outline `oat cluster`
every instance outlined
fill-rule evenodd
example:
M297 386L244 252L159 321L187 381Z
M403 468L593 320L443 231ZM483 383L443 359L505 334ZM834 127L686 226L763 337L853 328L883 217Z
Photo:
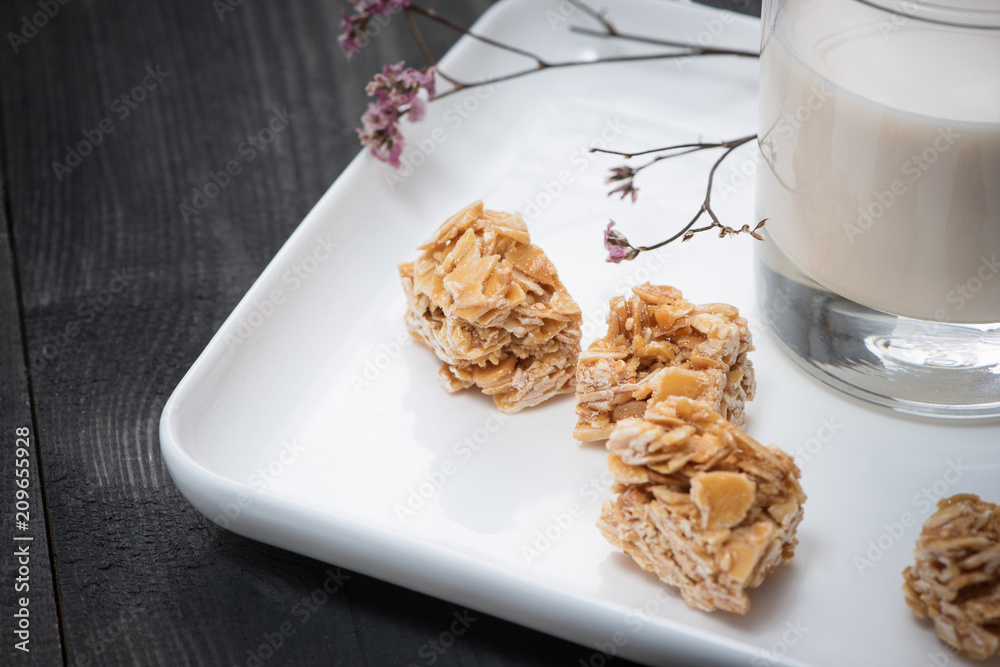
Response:
M755 387L753 368L746 354L754 348L746 321L733 306L722 304L695 305L685 300L680 290L667 286L646 284L633 288L631 295L611 299L607 336L591 344L579 359L576 385L578 422L573 436L581 442L608 438L618 421L643 414L648 402L656 402L671 394L702 400L738 428L745 425L744 403L753 398Z
M704 611L723 610L743 614L750 608L745 590L760 585L769 571L792 558L806 497L799 484L799 470L790 456L776 448L761 445L699 400L676 396L649 405L643 418L628 418L618 422L607 444L610 469L615 479L616 500L606 501L598 525L605 539L631 556L642 567L670 585L677 586L688 605Z
M576 365L580 349L580 309L559 280L555 267L540 248L532 244L522 216L484 209L482 202L476 202L448 219L419 250L421 254L414 262L401 264L399 269L407 301L406 325L409 331L433 350L443 364L438 375L442 386L451 393L474 385L493 397L498 408L509 414L537 404L560 392L573 391Z
M915 548L915 565L905 568L903 588L908 606L919 617L931 617L937 636L966 657L982 660L1000 652L1000 506L983 501L976 495L960 494L939 501L937 512L925 522Z

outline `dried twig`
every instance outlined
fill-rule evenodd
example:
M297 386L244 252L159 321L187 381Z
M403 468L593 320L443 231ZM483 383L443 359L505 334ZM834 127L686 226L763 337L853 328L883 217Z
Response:
M617 31L613 33L573 25L570 30L577 33L595 37L614 38L654 45L688 49L682 56L692 56L727 55L755 58L759 58L759 52L736 49L707 47L690 43L667 40L628 33L624 33Z
M764 239L758 232L767 223L766 219L760 221L752 228L746 224L738 229L722 224L711 205L711 198L715 174L722 162L737 148L756 139L756 134L731 140L713 143L704 142L675 145L633 153L604 149L592 148L590 152L598 152L623 156L627 159L639 155L654 153L664 153L637 167L621 166L613 168L607 182L619 184L607 194L620 194L622 198L629 195L635 202L638 192L633 180L638 173L659 161L703 150L718 148L726 149L715 162L709 172L705 195L701 205L688 223L676 233L663 241L647 246L633 246L624 235L609 226L605 234L605 245L609 252L608 261L617 262L634 259L641 252L657 249L677 240L687 241L698 233L718 228L720 237L732 236L745 233L760 241ZM705 214L712 220L709 224L697 228L693 227Z
M757 57L756 53L724 49L715 49L660 41L661 45L682 47L688 50L679 52L627 55L576 61L551 62L534 53L477 33L446 18L433 9L414 4L403 7L409 18L413 14L419 14L452 30L488 45L534 60L535 66L514 72L473 82L463 82L437 68L436 72L454 86L450 89L436 94L434 99L441 99L470 87L495 84L544 70L608 63L619 63L686 58L694 56L723 55L748 56ZM604 30L596 30L573 27L575 31L606 37L614 37L636 41L651 42L650 38L620 33L603 13L590 7L581 0L569 0L573 4L602 24ZM418 40L418 47L422 41L415 22L411 22L411 31ZM433 60L426 51L423 56L433 65Z
M617 36L619 33L615 27L606 16L606 11L597 10L592 8L582 0L569 0L570 3L599 22L604 29L604 35Z
M586 60L550 61L533 52L477 33L439 14L436 10L404 0L351 0L360 13L350 16L346 14L342 23L345 31L339 40L349 57L362 47L369 19L376 15L386 15L402 9L417 45L428 66L422 69L404 68L403 63L387 66L368 87L369 94L377 98L363 117L364 127L359 133L363 144L368 145L376 156L399 168L404 139L398 127L399 120L406 116L416 120L423 115L425 98L418 97L422 90L432 100L441 99L467 88L503 82L543 70L609 63L621 63L720 55L743 57L760 57L757 52L700 46L696 44L655 38L619 31L603 11L595 9L584 0L567 1L601 25L600 29L572 26L574 32L601 38L621 39L676 49L669 52L612 56ZM656 154L650 160L636 167L622 166L612 169L608 182L617 184L609 193L636 200L638 193L634 179L639 173L660 161L699 151L718 148L725 149L710 170L704 199L698 210L688 223L670 238L650 246L634 246L610 224L605 232L605 245L609 251L609 261L633 260L640 252L656 249L679 239L685 241L702 232L718 228L720 238L744 233L761 240L759 231L767 221L762 219L752 230L748 224L736 229L722 223L712 208L711 199L714 178L719 166L738 147L757 139L757 134L731 140L713 143L699 142L627 153L606 149L590 150L630 158ZM424 39L416 19L418 15L486 45L512 53L533 61L532 67L474 82L464 82L441 71ZM435 73L453 85L449 90L437 93L434 84ZM694 227L705 214L712 220L706 226Z

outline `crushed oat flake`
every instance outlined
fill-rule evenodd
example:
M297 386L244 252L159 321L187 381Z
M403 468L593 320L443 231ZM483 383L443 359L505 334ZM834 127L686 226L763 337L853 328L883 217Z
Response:
M770 571L793 557L806 496L799 485L800 472L790 456L779 449L761 445L714 411L707 402L682 396L670 396L649 405L642 417L628 417L618 422L606 444L617 497L604 503L598 526L604 537L666 583L678 587L687 605L705 611L720 609L744 615L751 605L745 590L760 585Z
M937 510L924 524L915 548L915 564L903 570L906 602L914 614L922 618L931 617L937 636L966 657L982 660L1000 652L1000 506L984 501L974 494L960 494L939 501Z
M539 247L532 244L522 216L485 209L481 200L451 216L420 249L421 255L413 262L398 266L407 300L406 325L411 334L431 348L442 362L438 381L449 393L473 386L492 396L500 411L513 413L542 402L556 394L574 391L576 365L580 348L580 310L559 279L555 267Z

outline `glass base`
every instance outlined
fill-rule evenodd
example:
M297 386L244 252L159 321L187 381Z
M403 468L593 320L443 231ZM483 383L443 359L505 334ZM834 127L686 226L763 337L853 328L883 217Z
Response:
M811 375L852 396L909 414L949 418L991 418L1000 416L1000 324L953 324L903 318L874 310L826 290L794 268L770 239L757 247L757 292L765 320L787 354Z

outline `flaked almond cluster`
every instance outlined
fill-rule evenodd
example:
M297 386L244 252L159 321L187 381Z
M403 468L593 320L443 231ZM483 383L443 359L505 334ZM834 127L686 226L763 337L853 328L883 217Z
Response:
M580 349L580 309L559 280L555 267L540 248L532 244L522 216L484 209L482 202L476 202L448 219L427 242L419 247L420 255L416 261L398 266L407 300L406 324L409 331L432 349L443 363L438 378L449 393L475 386L493 397L499 409L509 414L533 406L558 393L573 390L576 365Z
M939 501L937 511L924 524L915 549L915 564L905 569L903 588L908 606L919 618L931 617L937 636L966 657L982 660L1000 652L1000 506L984 501L972 494L960 494Z
M746 321L733 306L722 304L695 305L685 300L677 288L647 284L633 288L631 295L611 299L607 336L591 344L579 359L576 385L578 422L573 436L581 442L608 438L617 422L630 417L641 416L650 402L657 402L668 396L678 395L701 400L736 426L744 427L744 403L753 398L755 387L753 368L746 354L754 348Z
M674 395L649 404L643 417L629 417L618 422L608 441L609 467L614 477L616 498L605 502L598 525L606 540L632 557L642 567L670 585L677 586L688 605L705 611L722 610L743 614L750 608L745 590L760 585L770 571L793 556L806 497L798 483L800 472L790 456L778 449L759 444L713 410L707 402Z

